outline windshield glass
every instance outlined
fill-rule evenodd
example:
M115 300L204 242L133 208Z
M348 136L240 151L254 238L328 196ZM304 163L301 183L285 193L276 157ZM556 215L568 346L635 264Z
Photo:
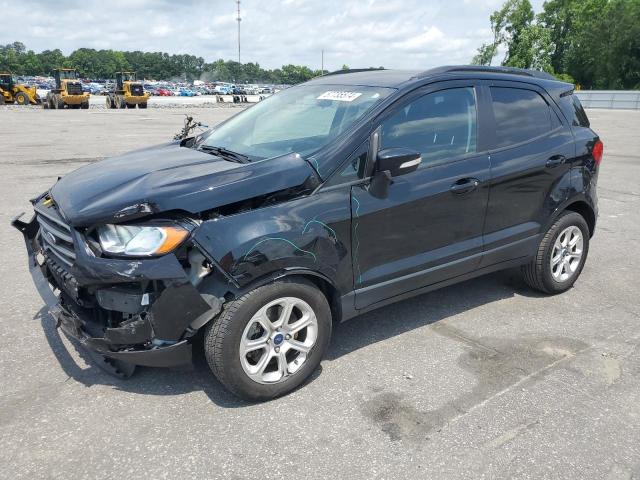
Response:
M233 118L213 131L204 141L203 145L221 147L245 155L252 160L273 157L292 152L307 156L327 144L348 128L366 112L394 91L388 88L347 85L300 85L282 91L264 100Z

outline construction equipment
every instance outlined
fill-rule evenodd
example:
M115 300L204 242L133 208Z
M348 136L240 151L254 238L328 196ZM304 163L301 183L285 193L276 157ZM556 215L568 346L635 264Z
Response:
M115 73L115 83L112 91L108 92L106 98L106 104L107 108L135 108L136 104L141 109L147 108L147 102L150 96L150 92L145 92L142 83L136 81L136 73L123 71Z
M57 109L61 109L66 107L77 109L88 109L90 94L83 92L81 83L78 79L77 71L74 69L64 68L54 69L53 73L55 84L54 88L48 93L43 104L44 108Z
M36 92L36 87L28 87L24 85L16 83L15 77L10 72L0 72L0 104L9 103L14 103L20 105L39 104L41 100L40 99Z

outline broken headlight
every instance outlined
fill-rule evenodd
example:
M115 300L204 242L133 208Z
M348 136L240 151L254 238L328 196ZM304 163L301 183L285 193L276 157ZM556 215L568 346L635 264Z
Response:
M114 225L109 224L97 228L98 238L103 251L108 253L132 256L143 256L162 255L171 252L187 237L189 232L184 228L177 226L148 226Z

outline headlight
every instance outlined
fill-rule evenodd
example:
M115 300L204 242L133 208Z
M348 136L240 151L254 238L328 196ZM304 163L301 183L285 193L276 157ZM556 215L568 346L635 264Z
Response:
M105 225L98 228L98 237L102 248L105 252L133 256L143 256L160 255L168 253L175 249L187 236L189 231L177 226L142 226L120 225Z

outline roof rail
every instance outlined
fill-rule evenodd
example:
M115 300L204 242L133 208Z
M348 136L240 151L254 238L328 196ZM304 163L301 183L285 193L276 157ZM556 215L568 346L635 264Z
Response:
M385 68L362 68L358 69L344 69L326 73L321 76L329 76L343 74L354 73L371 71L375 71L386 70Z
M461 66L445 66L427 70L418 76L421 77L439 74L460 72L491 73L499 73L526 76L535 78L553 80L557 80L554 76L546 72L535 70L510 67L496 66L459 65Z

